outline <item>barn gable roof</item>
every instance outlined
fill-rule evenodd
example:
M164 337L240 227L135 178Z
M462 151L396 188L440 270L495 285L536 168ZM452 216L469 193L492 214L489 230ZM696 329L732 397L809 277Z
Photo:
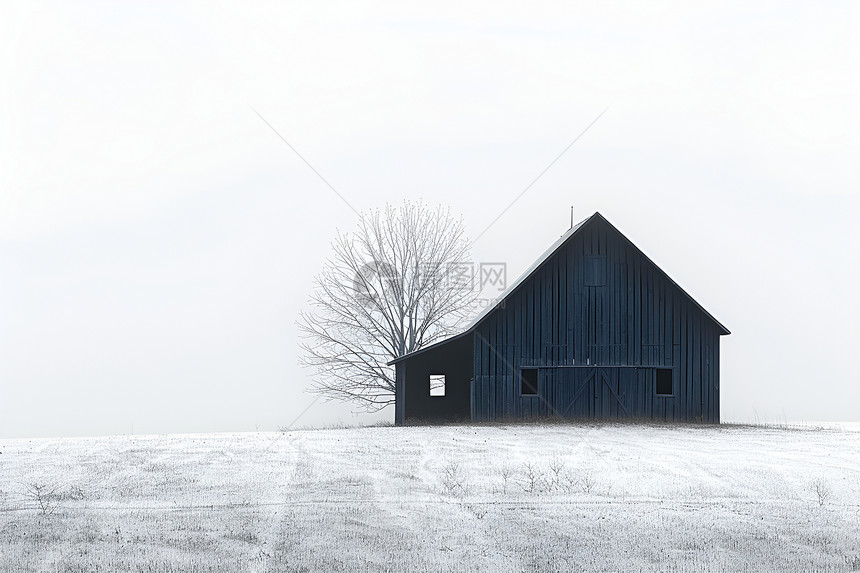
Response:
M500 297L492 305L488 305L465 327L463 331L438 342L399 357L389 362L389 366L408 358L440 346L469 334L492 312L496 309L533 274L557 251L569 240L594 221L602 221L622 238L647 261L667 280L679 290L697 308L717 326L720 331L720 335L727 335L731 332L724 326L664 271L655 263L631 241L604 217L598 211L572 227L557 240L523 273L514 281L508 287Z

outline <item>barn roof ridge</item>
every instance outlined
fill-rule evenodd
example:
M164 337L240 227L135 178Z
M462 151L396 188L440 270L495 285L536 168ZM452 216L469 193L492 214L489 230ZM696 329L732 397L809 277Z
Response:
M688 293L616 227L596 210L592 215L584 219L566 231L511 284L493 304L488 305L465 326L462 331L439 341L391 360L386 365L392 365L405 359L432 349L462 337L473 331L487 316L501 305L506 299L559 249L579 231L593 220L601 220L611 227L616 233L624 239L671 283L722 330L721 334L730 334L730 331Z

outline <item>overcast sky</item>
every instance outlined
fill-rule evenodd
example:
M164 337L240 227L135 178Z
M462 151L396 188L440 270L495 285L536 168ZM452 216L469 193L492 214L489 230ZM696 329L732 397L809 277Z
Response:
M282 426L364 422L342 403L312 403L307 372L298 367L296 321L337 230L349 231L358 212L407 198L451 206L475 237L604 109L606 113L473 247L475 261L505 261L511 281L569 227L569 205L575 205L578 220L598 210L734 333L722 339L722 416L732 420L859 420L860 296L860 3L694 3L592 2L469 3L462 0L407 7L400 3L194 3L2 2L0 11L0 437L271 430ZM264 116L347 201L342 201L253 112Z

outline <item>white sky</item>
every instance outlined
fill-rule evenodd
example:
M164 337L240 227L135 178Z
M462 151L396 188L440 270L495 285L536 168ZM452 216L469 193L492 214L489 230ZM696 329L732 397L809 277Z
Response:
M462 1L407 7L399 3L259 3L251 7L208 3L1 3L0 16L0 437L256 430L287 426L311 403L306 372L297 366L295 321L337 229L350 230L356 215L254 115L257 109L359 211L408 197L452 206L475 237L602 109L608 112L473 248L477 261L506 261L511 281L569 226L569 205L575 204L579 219L598 209L734 333L722 343L722 412L724 419L860 420L858 285L860 274L860 3L721 3L717 6L650 2L471 3ZM357 421L349 406L317 402L296 422L301 425Z

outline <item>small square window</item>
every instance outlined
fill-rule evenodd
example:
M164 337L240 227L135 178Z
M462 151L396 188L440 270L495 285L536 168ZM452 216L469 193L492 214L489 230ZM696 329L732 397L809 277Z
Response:
M673 395L672 380L672 370L667 368L658 368L656 371L656 395Z
M521 370L521 395L538 395L538 370L534 368L525 368Z
M429 392L430 396L437 397L445 397L445 375L435 374L431 374L429 377L430 384L429 387Z

